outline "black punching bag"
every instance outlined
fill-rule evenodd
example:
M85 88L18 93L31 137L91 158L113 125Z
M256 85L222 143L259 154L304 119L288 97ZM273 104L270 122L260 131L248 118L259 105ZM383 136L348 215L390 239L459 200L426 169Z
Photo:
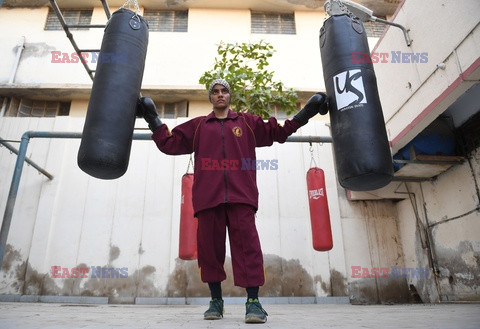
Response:
M123 8L113 13L105 29L95 74L80 146L77 159L79 167L88 174L94 177L102 179L114 179L123 175L127 171L131 147L136 114L136 103L140 93L148 42L148 25L142 17L129 10Z
M347 189L355 191L364 191L378 189L388 184L393 179L393 164L374 72L373 63L357 63L353 59L353 54L370 54L365 30L361 22L346 15L334 15L325 21L320 33L320 47L324 78L326 89L329 99L331 129L337 174L341 186Z

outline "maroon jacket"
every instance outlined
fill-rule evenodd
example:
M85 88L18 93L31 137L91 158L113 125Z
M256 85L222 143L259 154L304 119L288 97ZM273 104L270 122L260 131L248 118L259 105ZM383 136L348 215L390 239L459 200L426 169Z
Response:
M275 141L282 143L286 141L287 137L296 131L301 125L295 120L286 120L284 126L279 125L274 117L265 122L258 116L246 113L237 113L230 110L226 119L216 119L213 110L209 115L195 118L177 126L170 132L165 124L156 129L152 137L159 149L166 154L173 155L188 154L195 152L193 195L193 205L195 214L202 210L215 207L223 203L243 203L251 205L258 210L258 191L256 183L256 160L255 147L270 146Z

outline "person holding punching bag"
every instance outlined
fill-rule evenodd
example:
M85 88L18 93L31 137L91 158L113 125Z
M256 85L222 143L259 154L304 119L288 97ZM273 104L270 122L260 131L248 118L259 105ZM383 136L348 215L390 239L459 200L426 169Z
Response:
M266 123L261 117L247 113L234 112L230 107L231 89L227 81L219 79L212 82L208 90L213 109L209 115L197 117L177 126L170 132L158 115L153 100L147 97L140 98L138 104L138 112L144 117L153 133L152 137L160 151L170 155L175 155L195 153L194 180L192 195L195 215L198 219L198 264L203 282L208 283L212 298L208 309L204 314L204 320L222 319L224 307L222 297L221 282L227 278L224 268L226 235L228 229L232 260L234 284L246 289L247 295L245 323L264 323L267 319L267 314L258 299L259 287L265 283L262 251L255 223L255 216L258 206L258 191L256 183L256 167L242 171L242 159L256 162L255 147L271 146L275 142L284 143L288 137L318 113L327 114L326 94L316 93L292 120L286 120L282 127L273 116Z

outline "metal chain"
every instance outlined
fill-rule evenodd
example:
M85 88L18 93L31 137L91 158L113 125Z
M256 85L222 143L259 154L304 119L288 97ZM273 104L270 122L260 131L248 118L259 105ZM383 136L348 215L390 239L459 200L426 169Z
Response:
M190 169L190 165L191 166L193 171L194 167L194 164L192 158L192 154L190 154L189 162L188 164L186 173L188 174Z
M353 17L355 16L346 6L341 0L330 0L326 5L325 10L327 13L333 8L332 3L336 3L341 10L343 12L347 14L351 17ZM325 18L326 20L326 15Z
M318 167L314 157L314 152L312 143L310 143L310 146L309 150L311 154L310 168L312 168L312 162L316 168L317 167Z
M352 12L350 12L343 2L340 0L333 0L339 3L340 7L342 10L344 12L350 16L354 16Z
M126 9L130 9L133 2L133 4L134 10L136 14L138 14L140 13L140 9L137 0L127 0L121 7L121 8L125 8L127 6L129 7Z

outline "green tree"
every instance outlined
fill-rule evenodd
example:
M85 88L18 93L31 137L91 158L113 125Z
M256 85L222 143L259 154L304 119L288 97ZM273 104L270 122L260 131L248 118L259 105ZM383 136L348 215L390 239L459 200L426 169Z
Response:
M269 60L275 51L273 46L266 42L262 41L257 43L237 43L233 44L221 42L217 49L218 55L215 59L215 63L213 69L205 72L199 79L199 83L204 84L207 89L211 82L219 78L227 80L231 86L232 92L232 98L231 102L232 106L236 111L247 112L258 115L265 119L272 115L275 106L280 109L286 111L287 116L297 110L298 95L292 88L286 89L282 82L277 82L273 80L274 72L268 70Z

